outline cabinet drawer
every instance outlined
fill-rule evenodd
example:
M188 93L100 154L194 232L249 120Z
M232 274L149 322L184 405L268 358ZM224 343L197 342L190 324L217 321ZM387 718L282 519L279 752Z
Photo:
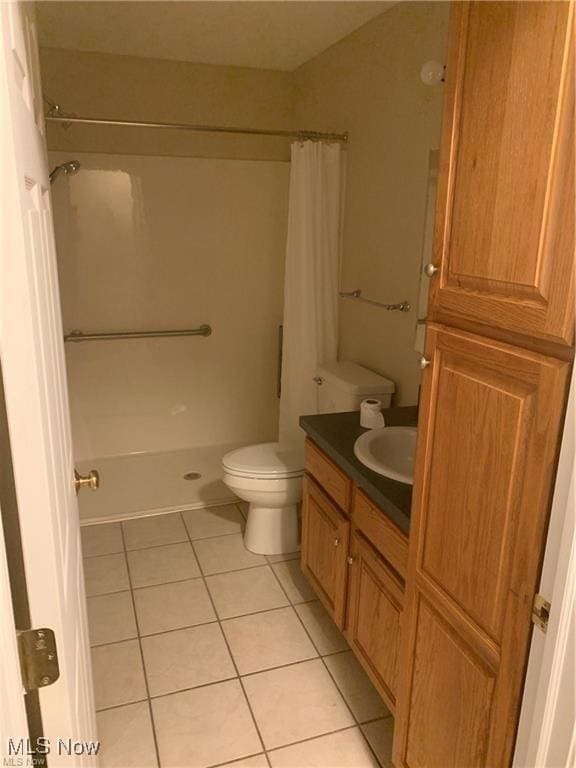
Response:
M305 449L305 464L307 472L313 476L316 481L328 494L335 503L343 510L348 513L350 512L352 489L352 480L324 454L311 440L307 438Z
M377 506L372 503L361 489L355 489L353 513L353 520L356 527L363 532L366 537L404 580L406 577L408 550L408 539L387 517Z

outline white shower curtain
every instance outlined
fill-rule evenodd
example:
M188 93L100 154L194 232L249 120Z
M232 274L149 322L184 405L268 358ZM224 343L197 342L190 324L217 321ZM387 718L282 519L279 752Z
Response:
M304 440L304 434L298 425L300 415L317 412L317 386L313 380L319 364L336 360L338 341L338 285L341 232L341 206L343 186L342 152L340 144L305 141L292 144L289 202L288 230L284 288L283 351L279 428L280 440Z

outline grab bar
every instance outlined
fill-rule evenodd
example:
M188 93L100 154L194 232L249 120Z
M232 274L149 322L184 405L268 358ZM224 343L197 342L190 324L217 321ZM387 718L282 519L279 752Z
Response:
M64 335L64 342L77 342L124 339L159 338L172 337L195 336L210 336L212 332L212 327L208 324L203 324L197 328L177 330L153 330L133 331L103 332L85 333L78 330L74 330L69 333Z
M392 304L388 304L366 298L362 294L361 289L356 289L349 292L340 291L338 295L342 298L355 299L368 304L382 308L389 311L396 311L407 312L411 311L411 306L407 300L400 303Z

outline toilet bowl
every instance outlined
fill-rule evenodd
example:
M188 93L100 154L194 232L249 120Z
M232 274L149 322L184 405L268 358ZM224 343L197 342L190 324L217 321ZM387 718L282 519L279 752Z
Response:
M225 455L222 460L223 482L241 499L250 503L244 538L246 548L254 553L268 555L295 552L299 547L298 524L298 506L302 498L302 482L304 471L303 446L291 443L263 443L235 450Z

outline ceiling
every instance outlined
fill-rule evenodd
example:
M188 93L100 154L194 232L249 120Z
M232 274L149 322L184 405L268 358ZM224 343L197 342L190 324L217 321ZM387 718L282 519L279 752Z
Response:
M53 2L45 1L36 3L41 46L185 61L218 65L230 65L292 71L394 4L394 2L313 0L291 1L213 0L209 2L202 0L162 2L136 0L112 2Z

